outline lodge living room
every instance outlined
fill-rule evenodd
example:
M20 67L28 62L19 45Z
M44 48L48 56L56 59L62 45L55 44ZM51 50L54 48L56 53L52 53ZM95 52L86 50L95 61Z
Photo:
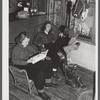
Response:
M86 87L85 89L79 88L75 88L71 86L65 82L65 78L61 69L59 68L57 73L61 80L60 80L53 78L51 79L53 80L59 84L59 88L54 88L50 87L44 89L51 98L51 100L95 100L95 84L96 64L96 58L95 60L96 52L96 44L95 19L95 0L83 0L85 5L85 1L87 1L87 10L86 10L88 13L84 21L80 21L80 17L77 18L73 17L72 12L69 16L68 7L69 7L68 3L71 2L74 6L76 3L84 3L80 1L82 0L9 0L9 57L10 59L11 51L12 48L15 44L14 38L21 32L25 31L30 33L32 40L36 35L36 33L40 30L41 24L42 26L44 22L48 20L51 21L53 29L56 34L58 33L58 29L60 25L64 25L68 27L69 29L73 29L73 27L80 26L76 24L78 24L82 25L81 28L82 29L78 28L77 32L81 32L80 33L76 40L80 42L80 46L78 50L77 51L73 51L70 53L70 57L72 61L72 63L77 65L77 66L74 73L81 78L82 82ZM43 100L38 96L37 91L34 85L34 82L31 83L32 86L31 93L27 90L27 86L24 86L22 83L17 85L14 83L17 83L17 80L20 81L20 77L21 73L19 72L18 71L19 76L17 75L19 78L16 80L15 76L14 78L14 73L10 67L9 68L9 100ZM17 71L14 70L16 73L18 70ZM29 41L32 42L32 41L33 40Z

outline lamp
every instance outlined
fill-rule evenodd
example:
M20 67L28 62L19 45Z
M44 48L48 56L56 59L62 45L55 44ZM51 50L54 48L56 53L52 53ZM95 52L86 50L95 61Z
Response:
M30 12L33 16L37 11L37 8L35 6L34 0L30 0Z

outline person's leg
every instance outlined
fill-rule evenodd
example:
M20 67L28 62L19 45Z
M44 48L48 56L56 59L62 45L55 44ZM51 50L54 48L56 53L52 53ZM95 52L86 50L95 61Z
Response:
M57 70L60 65L60 58L58 54L57 53L57 52L49 50L51 51L48 52L48 56L51 58L52 62L53 68Z
M43 62L48 64L50 65L46 68L44 72L45 72L45 77L46 75L45 79L46 77L45 82L45 87L50 87L57 88L58 86L58 84L57 84L53 82L52 83L51 77L53 73L52 68L52 63L49 61L47 61ZM49 64L49 62L50 62L50 63Z
M44 89L45 79L45 73L42 71L35 71L37 72L34 79L34 83L38 91L39 90L43 90Z
M57 88L58 86L56 83L54 83L51 81L52 73L54 73L52 72L52 62L51 61L45 60L44 61L41 61L36 64L35 64L37 67L36 68L37 70L41 72L41 71L44 72L45 75L45 83L44 83L45 87L53 87L53 88ZM42 75L40 76L41 77ZM39 67L38 67L39 66Z
M51 98L46 94L44 90L45 78L45 73L42 71L38 71L34 80L34 84L35 84L37 90L40 97L45 100L50 100Z
M57 74L57 70L60 65L60 58L57 53L58 52L56 52L52 50L49 51L47 57L48 55L51 59L53 67L53 75L56 79L60 79L59 78Z
M45 78L45 74L43 70L38 70L40 69L39 68L41 69L42 65L41 67L40 64L29 64L25 67L25 71L26 70L30 80L31 79L34 81L36 88L41 90L42 89L44 88Z
M45 72L42 70L38 70L39 66L40 68L42 67L38 65L40 65L40 63L38 64L36 64L32 65L34 64L20 65L19 65L14 66L20 69L25 69L27 72L29 79L33 80L36 88L40 97L45 100L50 100L50 97L44 92L45 78Z
M53 70L53 66L51 61L46 60L42 62L44 63L43 69L45 73L46 79L50 79L52 77L53 73L52 68Z
M39 64L38 63L33 65L33 64L29 64L28 67L26 69L30 77L34 81L35 86L38 92L38 93L41 98L45 100L50 100L50 97L45 93L45 91L44 91L44 85L45 85L45 72L43 70L40 70L40 69L43 69L41 68L43 65L40 65L40 63ZM40 68L40 69L39 68Z

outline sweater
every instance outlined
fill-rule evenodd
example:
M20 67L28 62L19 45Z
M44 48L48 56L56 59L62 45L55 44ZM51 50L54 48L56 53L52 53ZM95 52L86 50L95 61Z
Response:
M39 52L37 51L30 46L28 45L27 47L23 48L21 44L17 44L17 45L13 47L12 52L12 56L11 54L12 60L13 65L27 65L27 61L31 56L36 54L37 53Z
M47 34L45 32L41 31L38 33L37 34L35 38L34 37L33 44L35 44L37 46L46 45L44 44L52 43L56 40L54 34L51 32Z

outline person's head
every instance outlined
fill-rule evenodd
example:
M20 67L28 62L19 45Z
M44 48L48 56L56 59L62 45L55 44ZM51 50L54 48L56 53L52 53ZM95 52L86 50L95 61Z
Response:
M42 32L43 31L49 32L48 33L52 31L52 26L50 21L46 21L41 28Z
M26 32L21 32L15 39L16 44L17 43L19 43L24 47L26 47L28 44L30 40L30 37L28 33Z

